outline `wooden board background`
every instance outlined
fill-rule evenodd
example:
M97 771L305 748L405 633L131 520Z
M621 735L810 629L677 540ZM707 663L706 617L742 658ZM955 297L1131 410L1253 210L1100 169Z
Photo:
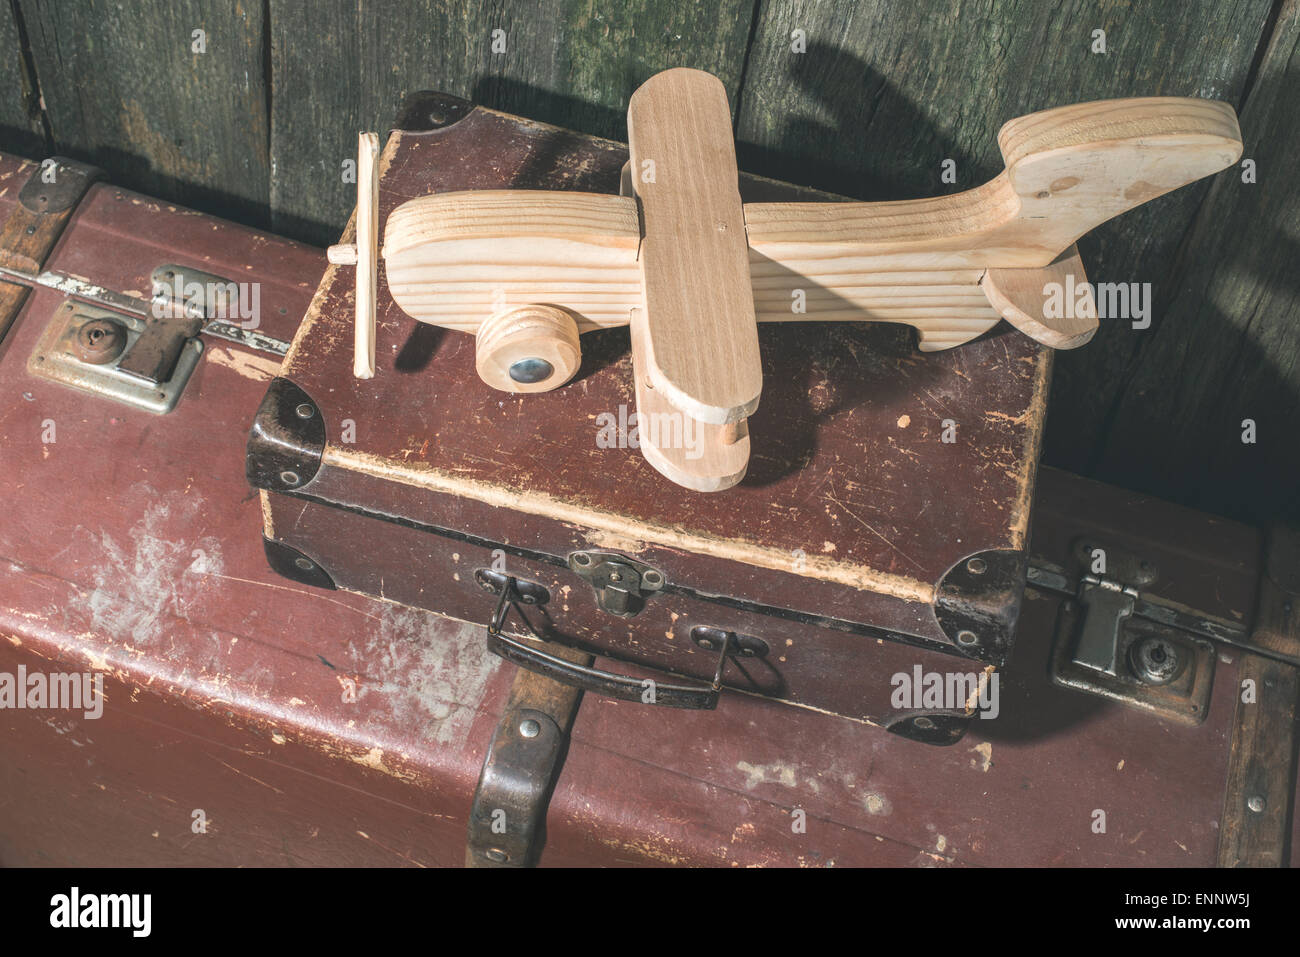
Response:
M624 139L626 100L638 84L659 69L686 64L716 73L731 96L741 168L870 200L910 198L968 189L1002 168L995 135L1003 121L1034 110L1090 99L1148 94L1222 98L1237 107L1259 182L1245 185L1234 170L1156 201L1089 235L1080 247L1093 282L1150 282L1154 297L1151 329L1108 320L1088 347L1058 356L1045 450L1046 462L1252 522L1300 515L1300 444L1295 423L1300 406L1300 302L1297 263L1300 209L1295 173L1300 140L1300 0L927 0L627 0L389 0L383 2L182 0L165 5L117 5L95 0L13 0L0 6L0 148L31 155L56 151L98 163L120 184L320 245L336 240L351 209L353 189L340 175L359 128L386 130L404 93L429 88L583 132ZM946 159L956 161L956 184L939 178ZM1255 421L1257 442L1241 442L1244 419ZM195 29L205 31L206 53L191 50ZM1098 29L1105 30L1107 53L1091 52ZM505 52L492 52L495 30L504 31Z

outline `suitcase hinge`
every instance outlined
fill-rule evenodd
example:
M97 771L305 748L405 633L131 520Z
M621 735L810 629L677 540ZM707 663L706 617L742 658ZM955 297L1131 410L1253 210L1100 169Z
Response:
M935 599L935 615L939 625L951 643L953 651L978 661L999 666L1004 663L1012 643L1025 583L1026 556L1023 551L994 549L977 552L957 562L939 582Z
M103 171L95 167L60 156L54 156L43 161L20 191L18 197L20 205L30 213L55 215L75 207L91 185L105 177Z

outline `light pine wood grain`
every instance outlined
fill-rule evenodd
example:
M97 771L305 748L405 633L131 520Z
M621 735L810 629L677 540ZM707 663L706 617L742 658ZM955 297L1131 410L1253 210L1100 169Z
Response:
M1240 131L1230 105L1186 98L1146 98L1076 105L1020 118L1005 125L999 137L1009 168L985 186L946 197L883 203L790 203L745 205L751 295L758 321L891 321L917 327L923 352L952 347L982 334L1004 316L1049 345L1082 344L1078 329L1063 334L1023 318L1033 311L992 304L980 284L987 270L1046 268L1082 234L1113 216L1231 164L1241 155ZM606 195L505 191L422 197L394 210L386 229L385 254L389 285L398 304L422 321L472 331L503 297L507 304L552 303L572 310L581 329L626 324L628 310L641 301L635 252L638 234L637 208L630 198ZM794 311L800 295L804 312Z
M356 169L357 186L354 241L329 246L326 251L328 263L355 267L354 305L354 376L359 379L373 378L375 374L375 357L378 263L378 195L379 177L377 166L379 147L377 133L358 133Z
M375 376L376 319L376 295L378 276L378 205L379 177L376 164L379 152L378 135L372 132L363 132L358 135L357 178L356 242L357 255L355 291L354 377L368 380Z
M501 191L454 193L418 198L392 211L385 228L384 259L389 288L396 302L414 317L436 325L471 332L497 309L534 303L560 305L573 313L581 331L628 324L628 311L641 303L641 279L636 257L638 230L634 199L598 194ZM808 262L808 275L799 275L752 246L749 252L751 289L758 321L890 321L911 323L921 331L923 349L940 348L971 339L999 321L979 287L982 269L917 269L876 273L822 270ZM805 312L793 312L795 290L803 290Z
M748 417L758 406L762 380L753 298L750 286L744 211L741 203L727 94L720 80L703 71L680 68L660 72L638 88L629 101L628 118L631 181L640 209L641 244L638 257L645 305L645 339L653 359L643 355L649 379L673 406L701 421L720 425Z
M1076 247L1072 246L1049 265L1040 269L989 269L980 284L990 303L1009 323L1041 343L1057 349L1072 349L1087 343L1094 336L1099 324L1096 303ZM1060 287L1060 315L1048 315L1049 283Z
M714 492L731 488L742 480L747 470L751 446L747 418L723 425L699 422L677 409L651 382L646 368L654 361L653 349L646 335L643 309L633 308L629 322L637 414L638 444L643 456L660 473L678 485L700 492Z
M1090 229L1149 200L1230 166L1241 154L1241 135L1232 106L1218 101L1167 97L1100 101L1048 110L1007 122L998 136L1007 169L982 187L944 197L899 202L807 204L803 203L747 204L745 212L752 248L775 252L774 258L796 271L802 261L838 262L849 272L857 259L869 259L873 268L1043 267Z

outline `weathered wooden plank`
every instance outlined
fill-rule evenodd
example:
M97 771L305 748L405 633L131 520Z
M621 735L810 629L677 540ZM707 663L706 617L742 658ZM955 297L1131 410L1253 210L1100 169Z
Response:
M1269 0L1168 0L1139 4L1110 0L1069 0L1055 5L1023 0L993 4L943 0L921 4L874 0L849 5L837 0L763 1L742 92L738 136L741 168L872 200L899 199L948 193L978 185L1003 168L996 137L1001 124L1025 113L1075 102L1115 97L1173 95L1219 98L1238 105L1271 6ZM1087 467L1132 354L1146 333L1106 319L1087 348L1057 355L1045 459L1076 471ZM1096 230L1078 244L1091 281L1153 282L1156 312L1164 311L1171 297L1165 284L1178 244L1208 186L1201 184L1179 190ZM1106 53L1091 53L1097 29L1106 31ZM942 182L943 161L955 160L955 183ZM803 30L806 53L793 52L796 30Z
M298 3L271 0L269 26L272 94L270 153L274 174L270 186L271 230L322 246L337 242L355 201L356 185L343 179L343 162L356 160L357 132L378 131L383 135L396 107L380 105L383 99L400 98L405 81L398 73L402 45L389 49L377 48L361 31L361 5L337 0L314 3L309 9Z
M1244 658L1239 675L1241 689L1238 698L1224 808L1220 822L1219 867L1278 867L1287 864L1286 843L1290 832L1296 782L1295 738L1297 706L1300 701L1300 672L1291 665L1251 655ZM1295 613L1300 594L1300 527L1276 526L1270 529L1257 603L1252 643L1293 657L1300 653L1300 616Z
M274 230L322 244L335 241L353 206L355 186L342 180L342 162L352 156L358 129L387 130L404 95L422 89L435 89L535 119L597 135L625 138L625 108L632 91L653 73L672 66L692 66L720 76L734 106L753 6L744 0L704 4L647 0L595 5L583 0L513 0L487 5L467 0L408 0L380 5L330 0L309 5L271 0L272 152L272 221Z
M1281 12L1241 116L1246 158L1255 161L1257 183L1244 183L1242 172L1221 174L1198 214L1174 284L1177 295L1168 314L1151 331L1122 394L1099 472L1127 485L1154 489L1200 507L1256 521L1300 515L1300 444L1297 440L1300 402L1300 199L1295 182L1296 158L1300 145L1300 3L1288 0Z
M269 182L267 104L264 81L262 5L255 3L230 4L221 0L180 0L166 4L110 4L94 0L19 0L57 151L100 165L116 183L226 217L261 225L264 221ZM204 52L197 52L195 31L203 31Z
M13 9L8 3L0 6L0 149L35 158L45 151L39 120L34 114L34 98L29 79L25 74L20 35Z

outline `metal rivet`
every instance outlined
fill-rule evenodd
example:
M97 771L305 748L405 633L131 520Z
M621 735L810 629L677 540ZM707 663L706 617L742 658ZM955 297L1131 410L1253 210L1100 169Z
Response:
M554 368L551 363L535 356L518 360L509 367L508 374L512 380L520 383L529 384L543 382L554 373Z
M296 472L288 470L280 472L280 480L286 485L290 485L291 486L299 484L300 478Z
M972 574L977 575L981 575L985 573L987 569L987 562L981 558L975 557L968 560L966 564L967 570Z
M509 859L509 855L504 851L498 848L492 848L484 851L484 856L494 863L506 863Z
M309 403L302 403L297 406L295 410L296 413L299 418L306 419L311 418L314 413L314 408Z
M299 557L294 560L295 566L304 571L311 571L315 566L311 561L304 557Z
M1252 812L1261 813L1266 809L1266 801L1262 796L1254 795L1249 798L1247 802L1247 806Z
M973 631L967 630L962 630L957 633L956 638L957 643L961 645L972 645L978 643L978 637Z
M587 565L591 562L590 556L585 553L578 553L574 558L575 563L581 565Z
M519 733L525 738L535 738L540 732L540 725L535 719L525 719L519 726Z
M936 726L933 720L927 717L922 716L914 719L913 724L917 729L926 730L933 730Z

